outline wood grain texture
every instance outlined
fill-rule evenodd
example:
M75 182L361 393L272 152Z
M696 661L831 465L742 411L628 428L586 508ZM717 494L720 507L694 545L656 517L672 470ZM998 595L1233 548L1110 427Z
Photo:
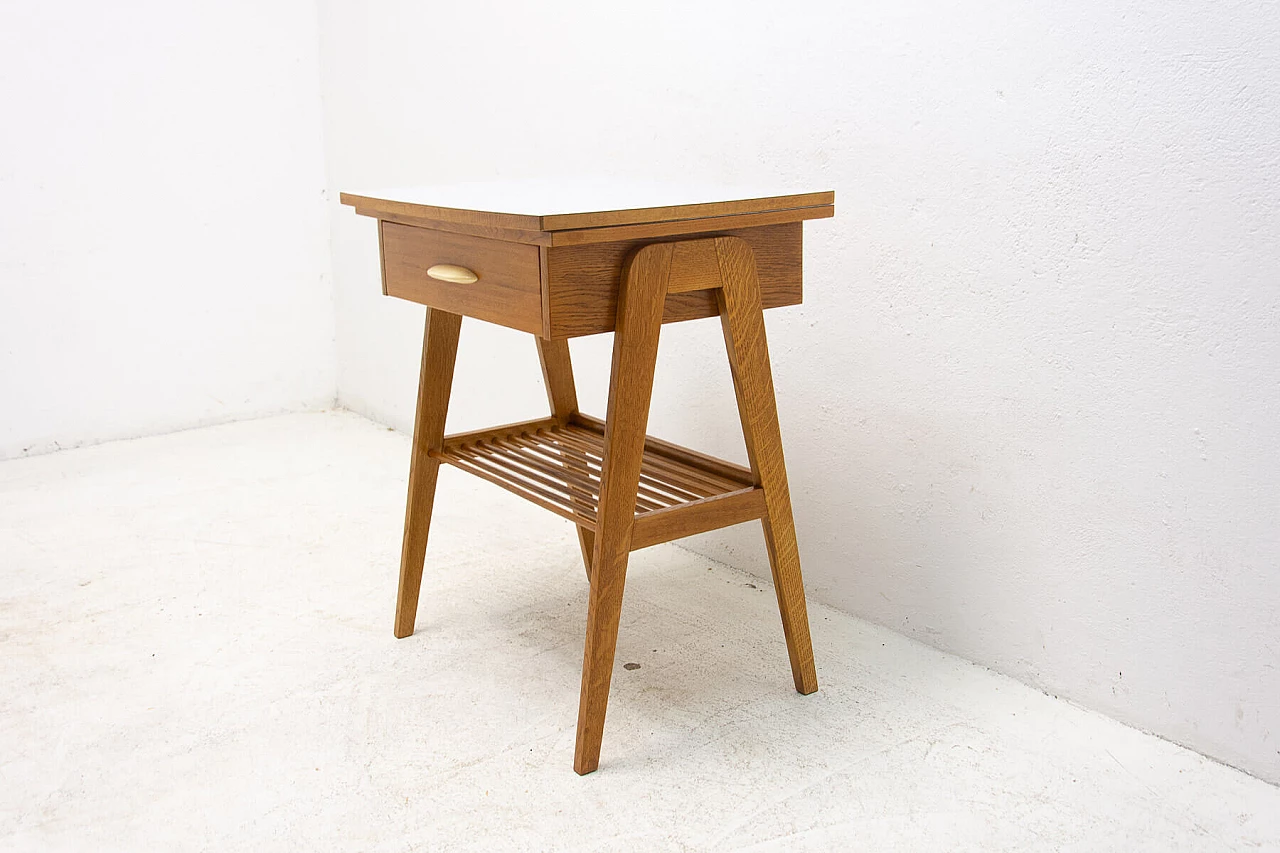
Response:
M535 245L550 245L552 241L552 232L528 231L490 226L448 222L401 215L390 213L382 213L356 208L356 213L377 218L381 221L399 224L407 226L516 243Z
M600 498L591 583L574 764L576 773L586 774L597 770L607 707L628 558L631 547L637 489L639 484L660 330L672 253L670 244L654 244L636 251L622 271L606 420Z
M650 436L645 439L645 452L658 457L665 457L682 464L714 475L721 479L718 485L733 484L729 489L756 484L754 473L750 469L720 458ZM572 422L602 434L605 429L605 421L580 412L572 418Z
M494 484L579 525L594 529L596 522L594 511L583 507L573 498L574 489L563 476L551 477L545 476L545 470L530 466L516 455L508 452L495 442L478 442L473 444L453 446L432 454L437 458Z
M702 219L766 213L791 214L795 211L834 205L834 191L822 191L752 199L743 199L620 210L543 215L541 226L544 231L564 231Z
M553 417L561 423L568 423L578 410L578 403L568 342L564 340L548 340L537 337L535 340L549 405Z
M564 231L531 231L476 224L459 223L356 208L358 214L378 217L383 221L457 234L475 236L508 242L544 246L573 246L609 242L689 235L722 233L726 231L834 217L834 206L822 206L785 211L660 222L604 228L588 228Z
M732 189L708 188L699 191L701 198L687 203L653 205L654 194L650 186L617 187L611 190L585 193L562 182L522 186L517 182L505 182L501 186L477 184L466 186L388 190L378 194L341 192L340 203L355 207L358 213L384 219L397 218L522 231L557 232L768 213L781 214L834 205L834 191L773 194L744 198ZM631 199L621 207L611 206L620 199Z
M544 428L558 425L561 421L553 416L534 419L459 433L450 434L445 436L442 443L442 449L452 447L516 433L531 432Z
M714 289L721 286L721 278L715 242L714 238L682 240L674 245L672 269L667 288L668 296L672 294Z
M755 264L750 245L737 238L719 238L716 243L723 284L717 292L722 324L751 470L764 492L767 513L762 522L796 690L804 695L818 690L796 537Z
M835 211L831 205L790 210L689 219L601 228L587 228L575 230L550 232L550 246L568 246L607 242L718 233L728 229L737 230L832 217Z
M431 457L457 466L544 507L590 531L596 530L604 467L605 433L552 417L446 436L440 448L429 451ZM748 469L741 478L734 475L735 465L646 437L635 497L635 523L645 527L648 514L661 514L652 535L646 534L635 547L644 547L657 541L654 537L676 538L705 530L708 519L717 518L727 525L759 516L749 514L748 508L765 506L744 493L759 492ZM719 504L718 499L733 496L731 501ZM687 508L689 519L681 517Z
M763 490L756 488L747 488L736 491L713 496L678 506L654 510L637 516L631 546L632 551L681 538L761 518L766 512Z
M548 340L552 339L550 321L550 306L549 291L550 281L547 266L547 254L544 248L540 248L538 253L539 263L539 272L541 295L541 331L539 337Z
M742 484L724 479L696 464L685 464L663 454L649 452L651 439L647 439L640 480L640 492L651 491L650 486L682 500L695 500L741 488ZM565 428L555 436L555 440L562 443L567 447L581 451L593 465L603 458L603 432ZM664 505L670 505L670 501L660 501Z
M462 208L454 208L422 203L418 203L357 193L340 192L340 203L354 207L357 213L382 219L402 218L408 220L427 221L526 231L543 231L541 215L495 212Z
M579 410L568 342L564 340L548 340L538 337L536 343L549 405L553 416L562 424L567 424L572 416ZM586 574L589 581L591 576L591 563L594 547L594 532L586 527L578 524L577 533ZM571 469L575 462L566 457L564 464L567 469Z
M462 316L435 309L428 309L425 325L419 388L410 463L410 469L398 592L393 634L399 638L410 636L414 631L428 536L440 462L430 454L441 447L453 377Z
M668 195L644 184L619 194L595 180L572 188L555 181L538 185L459 185L389 198L343 193L342 202L378 219L384 293L428 305L411 463L395 623L396 637L408 636L414 629L439 464L446 461L574 522L590 587L574 764L579 775L598 769L630 550L757 519L763 526L795 687L802 694L818 689L762 311L802 301L802 223L834 215L834 192L751 197L704 195L685 186ZM660 333L665 322L720 316L750 463L748 468L645 435ZM443 432L463 314L534 334L552 416L445 437ZM615 331L607 416L603 421L580 413L567 338Z
M551 336L557 338L594 334L614 330L618 314L618 284L627 255L651 241L638 240L567 247L544 247L547 270ZM743 240L755 251L763 306L767 308L798 304L802 301L802 226L799 222L726 232ZM670 322L717 316L719 307L715 293L706 289L669 295L665 301L663 321Z
M543 330L542 291L538 247L381 222L385 293L457 314L464 315L537 334ZM435 264L455 264L473 270L480 278L469 285L443 282L428 277L427 270Z

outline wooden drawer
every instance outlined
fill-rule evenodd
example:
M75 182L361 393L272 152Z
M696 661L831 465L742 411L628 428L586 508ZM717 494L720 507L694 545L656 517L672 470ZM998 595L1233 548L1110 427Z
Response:
M611 331L615 328L619 284L625 259L633 249L662 239L645 238L545 248L547 255L549 332L551 338L570 337ZM763 308L799 304L802 300L802 222L789 223L734 230L684 234L669 238L682 240L714 235L740 236L754 250ZM719 308L713 291L671 294L666 300L663 319L664 323L716 316Z
M495 323L535 334L543 333L542 291L540 273L539 247L380 221L384 293L454 313ZM427 270L435 264L450 264L465 267L477 274L477 281L465 284L440 281L428 276Z

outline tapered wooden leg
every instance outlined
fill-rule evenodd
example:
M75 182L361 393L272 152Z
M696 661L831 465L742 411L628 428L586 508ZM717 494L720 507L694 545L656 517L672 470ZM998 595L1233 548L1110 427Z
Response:
M394 628L394 635L399 638L410 636L414 630L428 534L440 462L427 454L441 446L454 370L462 316L428 308L424 335L423 351L412 448L401 563Z
M569 350L567 339L547 340L536 336L538 352L552 415L564 423L579 410ZM586 576L590 580L594 543L594 533L589 529L578 525L577 530Z
M591 572L591 584L574 765L576 772L583 775L597 769L609 693L647 424L664 300L672 255L671 244L655 244L642 248L629 260L621 281L604 440L601 490Z
M767 515L762 522L796 690L805 695L818 689L795 531L764 326L760 294L753 253L748 245L736 238L716 238L716 247L722 283L718 293L723 328L750 464L758 484L764 489Z

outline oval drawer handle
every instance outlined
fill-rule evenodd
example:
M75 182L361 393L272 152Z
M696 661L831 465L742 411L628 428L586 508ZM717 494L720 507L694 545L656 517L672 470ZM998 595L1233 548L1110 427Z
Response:
M431 278L441 281L458 284L469 284L477 281L478 277L476 273L469 269L461 266L449 264L437 264L430 267L427 271L427 275Z

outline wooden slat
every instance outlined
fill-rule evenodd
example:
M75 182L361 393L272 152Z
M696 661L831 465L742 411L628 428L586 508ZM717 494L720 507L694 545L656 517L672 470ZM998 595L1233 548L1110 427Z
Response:
M707 498L699 501L653 511L636 517L631 546L634 550L760 518L765 514L765 503L763 490L753 487Z
M699 470L709 472L742 486L754 484L754 476L749 468L669 442L647 436L645 444L646 452L659 455ZM603 430L604 422L599 419L584 413L577 413L571 422L598 433Z
M730 484L720 487L711 488L700 494L684 489L678 489L662 478L654 475L654 471L641 471L640 494L656 499L664 506L676 502L693 500L733 488ZM591 439L583 438L591 433L578 434L566 428L553 433L554 438L585 454L594 454L586 458L592 472L598 479L602 463L602 445L595 444ZM676 476L683 476L682 472L676 471Z
M520 434L558 425L560 421L555 417L548 417L529 420L462 433L457 433L445 436L443 442L444 449L513 434Z
M750 484L732 480L704 470L681 464L654 453L647 453L644 463L650 476L663 475L679 480L683 484L703 497L737 489ZM584 444L597 440L599 436L591 430L570 428L558 432L569 441L578 441Z
M650 468L642 468L641 477L642 486L649 488L669 496L667 504L682 503L701 499L707 496L674 484L671 479L661 479L653 476Z
M671 501L663 496L650 494L642 490L637 495L637 507L646 510L658 509L670 505ZM563 468L558 468L548 463L543 462L539 468L563 479L565 473ZM597 481L589 493L594 505L598 500L599 485ZM521 459L526 459L524 448L510 448L508 452L520 454ZM528 464L534 465L534 461L530 459Z
M691 493L658 479L642 477L637 497L639 510L646 511L698 499L704 496ZM554 465L566 465L565 457L556 455L564 449L553 445L539 444L532 435L514 435L505 441L510 441L522 446L526 450L544 457ZM594 489L593 496L598 499L600 470L599 453L597 452L597 461L592 459L580 450L584 455L584 459L578 461L583 467L585 474ZM554 433L559 437L563 437L564 430Z
M475 474L570 520L589 533L595 529L600 497L605 438L589 426L594 419L575 414L589 424L560 424L556 418L543 418L449 436L431 456ZM759 517L762 499L751 485L723 475L722 471L742 477L732 464L669 443L647 439L634 503L637 548Z
M494 472L476 463L475 459L462 457L457 455L441 453L436 456L441 460L501 487L579 525L588 527L594 531L595 527L594 512L589 518L585 510L578 510L574 508L546 498L539 492L515 482L499 473Z
M738 484L715 482L699 472L692 472L670 465L664 460L646 457L641 472L641 484L646 488L651 487L671 491L673 480L687 496L684 500L694 500L737 488ZM602 464L602 451L595 442L599 438L594 433L565 430L557 431L555 438L569 446L594 454L591 463L598 471Z
M494 475L512 483L524 489L534 491L549 500L569 505L567 489L554 481L542 480L539 486L539 476L535 473L531 474L503 459L498 454L488 453L476 446L470 445L456 448L446 455L442 454L444 461L461 460L480 467Z
M554 471L572 484L576 485L594 499L598 497L599 479L583 461L571 458L560 451L549 450L525 435L514 435L509 437L494 439L494 444L520 454L528 459L542 470Z
M739 488L741 484L732 483L715 477L704 472L687 469L658 457L646 456L642 464L641 483L663 485L669 482L674 483L691 494L691 499L699 499ZM580 447L588 445L598 437L589 432L562 430L557 436L569 443L578 443Z
M472 458L485 460L510 472L517 477L539 484L558 493L564 493L565 501L571 506L576 506L574 491L574 486L562 477L560 471L554 469L546 470L534 468L523 459L511 453L494 452L494 445L487 444L464 448L474 453Z

